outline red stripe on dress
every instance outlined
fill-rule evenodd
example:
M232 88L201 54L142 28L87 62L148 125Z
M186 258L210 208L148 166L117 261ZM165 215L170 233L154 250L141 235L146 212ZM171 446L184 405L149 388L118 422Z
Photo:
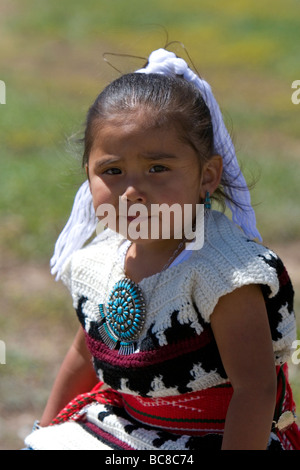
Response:
M111 349L101 341L93 338L85 331L87 345L93 357L109 363L114 366L120 366L128 368L137 368L157 364L177 357L180 355L192 352L204 347L212 341L212 334L210 330L206 329L201 334L169 345L165 345L153 350L145 351L127 355L120 355L117 350Z
M228 382L223 385L195 392L172 396L155 398L147 398L129 394L122 393L124 407L128 414L139 422L176 433L192 435L200 435L210 432L223 432L228 408L234 390Z

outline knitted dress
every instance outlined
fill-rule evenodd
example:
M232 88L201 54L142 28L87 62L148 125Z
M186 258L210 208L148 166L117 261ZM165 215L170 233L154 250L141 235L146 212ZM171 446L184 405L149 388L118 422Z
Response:
M100 384L114 392L101 392L99 397L84 407L76 420L69 418L66 422L35 431L25 441L27 445L35 449L101 449L178 450L220 449L227 410L233 391L223 366L210 324L210 317L220 297L244 285L260 284L265 301L273 342L274 360L278 373L278 399L281 408L274 411L278 416L288 410L294 412L294 405L286 373L286 362L291 358L291 346L296 337L296 326L293 308L293 289L288 275L281 261L273 251L249 239L222 213L210 211L205 220L205 235L202 249L189 252L188 258L159 273L144 279L139 283L146 303L145 322L131 354L124 355L108 346L100 333L99 305L106 304L114 284L125 276L121 252L128 240L107 229L94 242L73 254L64 267L62 278L71 293L75 310L86 335L86 339ZM269 449L289 449L299 446L299 430L295 422L286 431L270 430Z

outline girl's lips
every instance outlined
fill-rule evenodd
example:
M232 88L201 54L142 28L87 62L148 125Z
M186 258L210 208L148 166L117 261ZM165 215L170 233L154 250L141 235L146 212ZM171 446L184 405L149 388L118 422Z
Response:
M143 216L144 217L136 216L127 216L127 221L130 223L134 221L134 222L138 223L142 223L149 220L150 218L151 220L151 217L147 217Z
M125 220L128 224L131 223L137 224L140 223L145 223L145 222L149 223L153 222L158 219L158 217L149 215L150 216L119 216L119 219L124 221Z

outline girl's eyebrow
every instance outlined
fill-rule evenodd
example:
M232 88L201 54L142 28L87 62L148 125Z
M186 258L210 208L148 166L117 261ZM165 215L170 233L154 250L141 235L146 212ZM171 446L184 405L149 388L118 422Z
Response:
M169 159L174 159L178 158L176 155L172 154L165 153L159 152L151 152L149 153L142 153L140 156L142 159L156 161L164 160ZM106 165L119 163L122 159L122 158L115 156L117 157L107 157L101 158L101 160L96 161L94 165L94 170L98 170L102 168L102 167Z
M102 158L101 160L97 160L94 165L94 170L100 169L104 166L108 164L112 164L116 163L120 161L120 158L116 157L110 157L112 158L106 157L108 158Z
M171 159L175 159L179 157L175 156L177 155L160 152L149 152L151 153L147 153L141 154L141 157L147 160L156 160Z

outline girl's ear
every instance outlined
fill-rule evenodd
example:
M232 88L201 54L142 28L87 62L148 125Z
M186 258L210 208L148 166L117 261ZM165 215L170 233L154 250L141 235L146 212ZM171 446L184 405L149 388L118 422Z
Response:
M202 171L201 186L201 196L204 200L205 194L207 191L211 194L216 190L220 183L222 175L223 169L223 161L221 155L213 155L210 159L204 166Z

